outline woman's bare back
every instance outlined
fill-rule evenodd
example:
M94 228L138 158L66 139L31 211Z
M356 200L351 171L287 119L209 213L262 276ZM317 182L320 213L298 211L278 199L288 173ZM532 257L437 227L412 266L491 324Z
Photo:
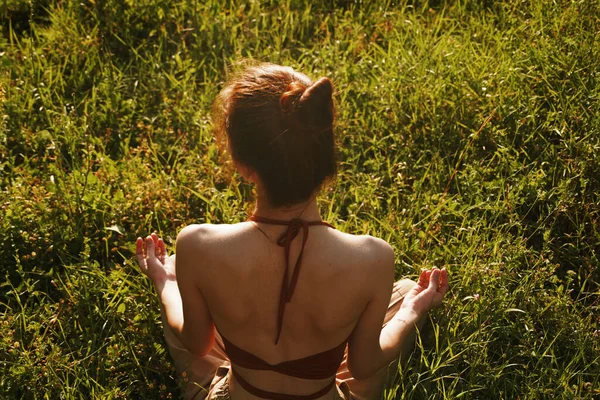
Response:
M272 364L306 357L336 347L350 336L374 289L370 284L373 271L370 267L382 261L388 243L368 236L354 236L323 226L310 226L298 280L292 300L286 304L282 331L279 343L275 345L279 299L285 266L284 249L276 244L277 239L286 228L246 222L232 225L194 225L187 228L195 243L197 267L191 277L203 295L216 327L232 343ZM247 380L268 391L300 394L313 392L331 380L303 380L268 371L247 370L240 367L238 371ZM302 232L291 244L289 277L293 272L302 244Z

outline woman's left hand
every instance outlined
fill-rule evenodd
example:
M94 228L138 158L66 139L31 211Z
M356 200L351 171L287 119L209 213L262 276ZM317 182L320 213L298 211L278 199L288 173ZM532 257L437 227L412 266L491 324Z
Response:
M435 267L430 270L425 270L421 272L418 282L406 295L400 309L408 309L414 312L420 317L425 316L431 309L440 307L445 296L449 289L449 280L447 271L444 267L441 271Z
M165 242L154 233L144 239L139 236L136 242L136 255L140 270L152 280L155 285L164 283L169 280L176 281L175 256L167 257Z

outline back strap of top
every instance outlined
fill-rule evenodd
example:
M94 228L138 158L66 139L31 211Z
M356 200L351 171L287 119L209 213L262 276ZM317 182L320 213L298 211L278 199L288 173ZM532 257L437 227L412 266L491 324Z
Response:
M343 359L348 339L345 340L337 346L331 349L312 355L296 359L285 361L275 364L271 364L257 356L237 346L228 340L224 335L220 334L223 341L224 348L223 349L232 364L243 368L255 370L268 370L289 376L303 379L314 380L326 379L335 374Z
M243 388L249 393L253 395L264 399L281 400L312 400L320 398L329 392L336 382L335 376L332 381L322 389L314 393L307 395L298 395L284 394L266 391L257 388L252 385L237 373L236 369L232 368L232 373L239 384Z
M260 223L275 225L287 226L287 230L280 236L277 242L278 245L285 248L285 266L280 294L277 323L277 332L275 342L277 344L280 337L283 324L283 317L286 303L291 301L297 282L300 270L303 253L308 237L309 230L309 226L321 225L330 227L336 229L331 225L324 221L305 221L298 219L294 219L290 221L283 221L252 215L248 220ZM297 236L301 229L303 234L302 239L302 245L294 270L291 280L288 285L289 275L289 255L292 241Z

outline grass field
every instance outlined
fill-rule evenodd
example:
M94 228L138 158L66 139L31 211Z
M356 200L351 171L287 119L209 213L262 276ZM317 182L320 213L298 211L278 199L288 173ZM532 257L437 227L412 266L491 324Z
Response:
M431 314L435 326L386 394L388 399L600 399L600 0L421 1L234 1L116 0L48 1L3 0L0 4L0 307L0 398L176 398L181 393L162 336L158 303L151 286L133 264L134 238L155 230L172 245L178 231L188 223L242 221L248 216L252 192L220 154L211 130L211 103L237 60L248 58L290 65L313 77L328 76L335 82L340 175L320 196L324 218L346 232L383 237L395 248L397 275L414 277L422 267L445 266L450 271L452 288L444 308Z

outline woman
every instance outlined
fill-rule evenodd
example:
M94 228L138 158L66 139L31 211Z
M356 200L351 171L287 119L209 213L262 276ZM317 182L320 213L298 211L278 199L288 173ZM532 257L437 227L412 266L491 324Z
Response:
M176 244L177 262L174 256L167 258L164 242L154 234L137 240L137 255L141 270L153 280L161 302L166 339L178 370L186 383L186 398L281 399L378 398L382 390L388 365L412 350L415 330L431 308L439 306L449 287L446 270L422 271L418 283L405 280L394 283L394 252L385 241L373 237L345 234L322 220L315 197L324 183L336 174L333 128L334 112L331 81L325 78L314 81L290 68L268 64L248 68L222 90L215 105L217 131L225 134L229 151L241 175L256 185L256 209L247 222L230 225L189 225L179 233Z

